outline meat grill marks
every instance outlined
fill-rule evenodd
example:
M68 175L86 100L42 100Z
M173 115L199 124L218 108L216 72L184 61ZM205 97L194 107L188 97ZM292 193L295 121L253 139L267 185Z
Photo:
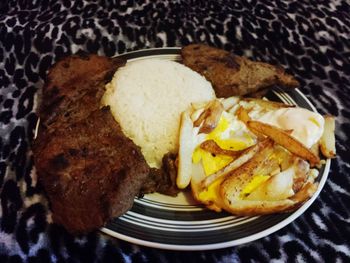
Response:
M49 198L53 215L54 222L63 225L70 233L85 233L100 227L108 220L113 217L119 216L128 210L132 206L134 198L138 193L149 172L149 168L138 147L124 135L119 125L113 118L108 107L101 108L99 103L104 91L104 87L118 67L124 64L124 61L93 55L87 56L72 56L64 59L53 66L48 75L48 79L43 91L42 103L39 112L41 122L38 136L34 142L33 148L35 164L39 178Z
M297 80L290 75L286 74L282 68L259 62L255 62L243 57L235 56L227 51L200 44L192 44L182 48L181 53L184 64L200 74L206 77L207 80L211 82L216 93L217 97L224 97L250 95L263 90L274 85L280 85L286 87L297 87L299 84Z

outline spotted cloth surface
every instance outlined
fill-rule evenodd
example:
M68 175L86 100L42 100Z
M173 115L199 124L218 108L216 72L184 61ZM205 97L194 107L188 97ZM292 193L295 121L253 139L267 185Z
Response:
M271 262L350 262L350 181L349 148L350 122L350 7L348 1L219 1L215 0L201 1L150 1L74 1L6 0L0 2L0 131L1 135L0 170L0 262L186 262ZM329 177L321 194L310 208L297 220L275 233L256 241L235 247L210 251L188 252L175 252L143 247L103 236L98 231L82 237L73 237L51 222L47 200L37 181L30 148L36 119L36 96L42 87L47 69L60 58L81 50L111 56L134 50L152 47L181 46L193 42L207 43L254 59L282 65L301 82L301 90L322 114L328 113L337 116L336 133L338 156L332 163Z

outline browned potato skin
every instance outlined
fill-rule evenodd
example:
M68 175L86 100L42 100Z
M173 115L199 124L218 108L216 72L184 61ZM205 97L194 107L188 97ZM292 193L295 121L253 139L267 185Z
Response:
M287 132L274 126L257 121L248 121L247 125L248 125L249 129L254 130L263 134L267 136L273 140L278 144L282 146L288 150L292 153L300 157L309 161L312 166L316 165L320 163L320 159L314 153L293 137Z
M252 216L287 212L295 210L310 198L317 190L318 184L313 182L313 178L309 178L309 167L320 163L318 148L322 151L322 146L319 142L309 149L301 143L291 136L292 130L283 130L274 126L257 121L253 121L249 115L251 108L244 106L240 106L235 113L239 120L243 122L257 137L258 143L245 150L239 151L233 151L221 149L213 140L205 141L199 146L203 149L214 154L222 154L231 156L236 160L245 155L251 153L250 157L245 159L238 165L228 165L215 174L206 176L203 171L196 177L191 179L191 186L194 198L206 205L210 209L219 212L223 210L239 216ZM243 188L245 181L255 175L262 174L271 175L270 180L275 175L288 168L291 164L295 166L295 174L293 177L293 184L291 187L295 194L284 199L275 200L263 199L251 199L238 196ZM217 192L217 198L213 201L200 200L198 194L208 188L213 182L219 179L222 180L219 187L215 188ZM259 99L248 99L244 98L243 100L255 103L267 110L274 110L287 107L296 107L293 105L287 105L282 103L266 101ZM327 133L323 135L325 141L323 147L329 147L323 151L331 152L333 140L331 136L334 131L334 117L329 115L329 121ZM206 120L211 113L208 105L199 117L198 117L194 126L203 126ZM237 177L242 177L237 182ZM281 162L276 160L284 160Z
M274 110L282 108L291 108L295 107L295 105L291 105L280 102L270 101L262 99L254 98L244 98L245 101L249 102L253 102L258 105L267 110Z
M201 143L200 148L213 154L220 154L229 156L233 157L237 157L245 151L245 150L234 151L232 150L227 150L220 148L220 146L213 140L208 140Z
M244 149L242 152L237 158L225 167L220 170L217 172L204 178L201 183L202 188L206 188L215 181L220 178L228 176L235 172L235 169L241 169L240 167L244 165L245 163L249 162L250 159L253 158L256 153L260 150L260 146L257 144Z
M242 165L237 168L227 175L225 180L222 183L220 187L221 189L221 197L224 199L229 199L228 193L233 193L238 196L241 188L241 186L248 180L243 180L243 179L252 177L254 173L258 168L264 164L264 162L273 151L273 141L268 139L258 144L259 148L258 152L250 159ZM235 180L239 177L242 177L242 180Z
M224 108L220 101L216 100L214 100L208 104L206 108L201 114L197 120L193 123L194 127L197 127L201 125L199 132L200 133L204 133L208 134L209 133L215 129L219 121Z

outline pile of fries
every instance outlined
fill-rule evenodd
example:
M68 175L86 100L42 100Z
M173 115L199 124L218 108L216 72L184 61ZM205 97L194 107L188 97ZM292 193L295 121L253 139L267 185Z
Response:
M194 197L210 209L217 211L225 210L236 215L258 215L290 211L295 209L301 205L313 195L317 189L318 185L314 180L318 175L318 168L323 164L325 158L334 158L336 153L334 132L336 119L332 116L323 116L324 124L322 136L313 146L309 148L292 136L292 130L284 130L280 128L260 121L254 118L252 113L257 107L261 113L282 108L295 106L259 99L242 99L233 97L225 99L217 99L206 104L194 105L183 113L182 112L179 143L178 168L177 184L179 188L185 188L190 184ZM208 134L215 130L224 112L228 114L233 114L237 122L245 126L255 142L241 150L223 149L213 140L204 138L209 138ZM203 167L203 161L198 163L193 161L193 152L199 148L214 155L226 156L231 160L218 170L210 174L206 174Z

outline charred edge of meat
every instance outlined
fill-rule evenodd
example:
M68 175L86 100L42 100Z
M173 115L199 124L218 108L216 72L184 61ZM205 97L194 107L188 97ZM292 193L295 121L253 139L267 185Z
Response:
M145 194L156 192L158 192L166 195L175 196L180 192L176 184L177 168L176 163L177 155L172 153L167 153L169 154L165 154L162 160L162 165L161 169L151 168L149 173L148 178L142 187L140 193L139 197L141 197Z
M74 55L84 60L90 60L90 54L85 51L81 50L77 51Z
M50 162L53 168L57 170L62 170L68 167L70 164L68 160L63 153L56 155Z
M221 63L230 68L238 70L240 69L240 64L236 61L235 56L234 56L230 54L228 56L224 57L212 57L211 59L216 62Z

